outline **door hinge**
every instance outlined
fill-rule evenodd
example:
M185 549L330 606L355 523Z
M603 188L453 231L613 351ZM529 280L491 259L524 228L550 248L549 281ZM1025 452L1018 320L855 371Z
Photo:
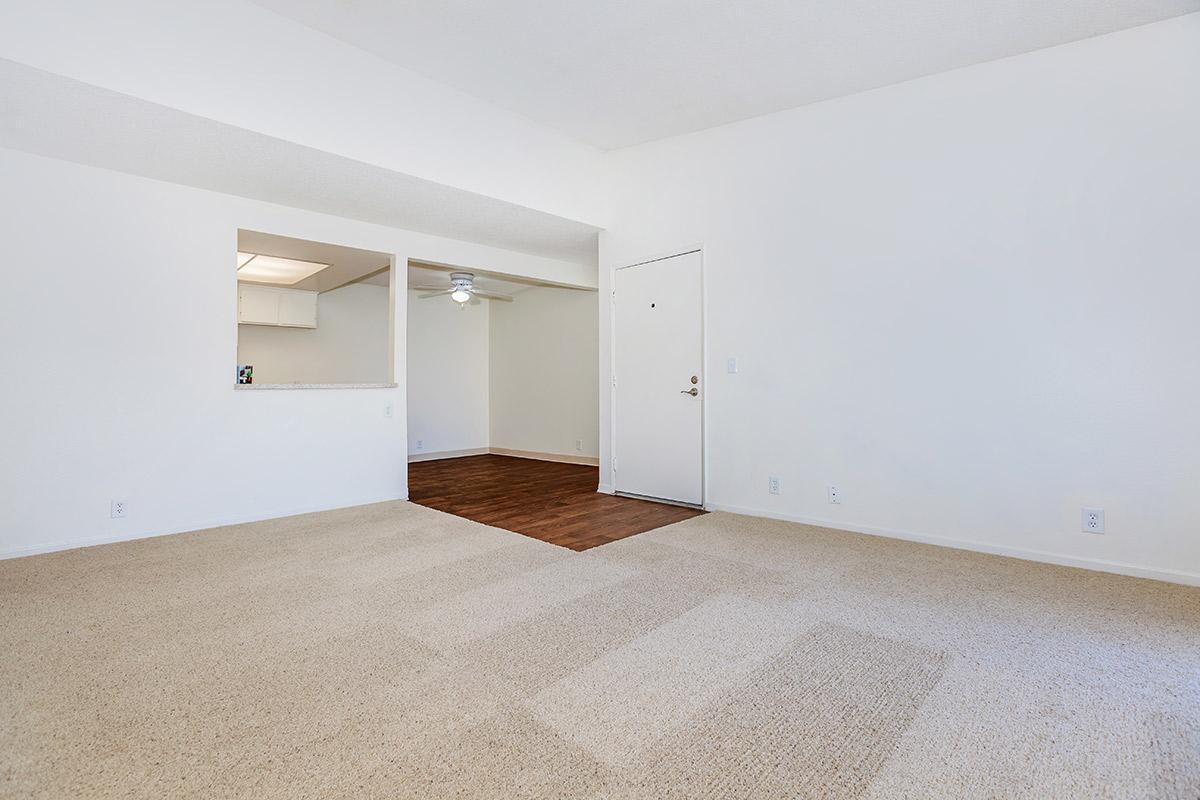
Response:
M617 458L614 456L612 459L612 471L615 473L617 470Z

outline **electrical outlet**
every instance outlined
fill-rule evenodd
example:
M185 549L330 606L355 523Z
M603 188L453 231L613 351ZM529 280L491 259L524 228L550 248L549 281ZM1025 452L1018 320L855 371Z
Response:
M110 517L115 519L118 518L124 518L127 516L128 508L128 502L121 500L110 500Z
M827 486L827 493L828 503L833 504L842 504L842 495L838 486L832 485Z
M776 476L769 476L768 481L768 490L771 495L780 495L780 479Z
M738 359L735 357L731 357L727 359L727 374L736 374L738 371Z
M1105 513L1103 509L1086 507L1082 509L1082 531L1095 534L1103 534L1105 531Z
M417 439L415 445L415 449L418 450L422 450L423 448L423 440L419 439Z
M388 418L392 418L394 414L394 404L390 402L385 404L384 411L384 417Z
M575 439L575 450L581 452L583 448L583 439Z

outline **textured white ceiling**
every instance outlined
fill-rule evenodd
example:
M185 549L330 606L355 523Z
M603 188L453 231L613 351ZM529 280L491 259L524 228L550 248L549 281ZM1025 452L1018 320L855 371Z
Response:
M258 4L401 65L604 148L614 148L709 127L1198 11L1200 0L555 0L441 0L429 2L386 0L255 0Z

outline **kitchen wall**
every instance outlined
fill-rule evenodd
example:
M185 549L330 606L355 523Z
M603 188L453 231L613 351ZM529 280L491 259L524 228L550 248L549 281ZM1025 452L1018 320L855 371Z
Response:
M253 364L255 384L322 383L386 383L392 381L390 354L390 289L386 286L358 283L318 294L317 325L315 329L239 324L237 364Z
M609 293L613 268L702 245L707 309L707 497L709 506L1124 572L1200 583L1200 432L1195 407L1200 391L1200 268L1200 102L1200 14L1160 23L612 153L609 227L601 236L601 481L610 486ZM1106 534L1081 532L1082 507L1106 509ZM830 483L841 488L842 505L826 502ZM768 494L768 475L781 478L780 495ZM724 371L729 357L739 358L738 374Z

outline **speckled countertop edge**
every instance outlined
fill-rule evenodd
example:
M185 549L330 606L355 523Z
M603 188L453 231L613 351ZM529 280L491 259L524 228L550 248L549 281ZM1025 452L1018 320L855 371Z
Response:
M235 384L234 389L239 391L250 390L288 390L311 389L376 389L397 388L397 383L329 383L325 384Z

